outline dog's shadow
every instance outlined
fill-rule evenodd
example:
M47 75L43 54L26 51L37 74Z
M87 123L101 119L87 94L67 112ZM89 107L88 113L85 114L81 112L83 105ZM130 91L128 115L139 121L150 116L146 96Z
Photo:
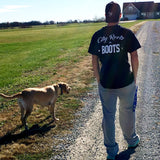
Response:
M23 131L19 133L14 133L23 128L23 126L21 125L18 126L14 129L9 132L5 135L1 137L0 138L0 145L9 144L13 142L13 141L15 142L21 139L26 138L30 136L38 134L43 135L51 130L51 129L56 127L55 123L53 123L54 121L52 120L42 126L40 126L40 124L49 119L52 116L48 116L48 117L37 124L33 125L32 127L28 129L24 129Z

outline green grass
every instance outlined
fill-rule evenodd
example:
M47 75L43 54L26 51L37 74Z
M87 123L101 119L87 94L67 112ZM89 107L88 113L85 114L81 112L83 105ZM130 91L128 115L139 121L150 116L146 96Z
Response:
M3 91L3 87L8 90L13 91L13 88L10 86L20 86L20 89L23 85L25 87L35 85L40 82L49 78L46 72L52 72L53 68L55 68L58 64L62 63L65 65L73 61L76 61L87 52L87 47L91 34L95 28L103 24L91 25L93 24L87 25L81 24L79 25L73 25L61 27L57 27L53 26L39 28L39 27L31 29L16 29L4 31L1 31L0 38L0 72L0 87ZM86 46L86 49L80 51L79 53L78 48ZM32 77L33 71L37 71L36 72Z
M93 33L105 25L105 23L91 23L89 24L72 24L64 26L51 25L46 27L41 26L25 29L17 29L0 30L0 77L0 92L14 93L24 88L28 87L32 87L45 80L49 79L51 75L56 74L56 68L60 65L64 67L73 63L77 63L80 58L88 54L87 51L90 40ZM121 25L128 27L140 22L139 20L135 22L127 23Z

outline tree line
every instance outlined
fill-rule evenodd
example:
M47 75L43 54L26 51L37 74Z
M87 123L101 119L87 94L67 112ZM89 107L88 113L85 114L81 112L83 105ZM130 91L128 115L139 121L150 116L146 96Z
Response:
M67 24L76 23L93 23L100 22L104 22L104 18L98 18L100 19L89 20L85 20L81 21L75 20L74 21L70 20L66 22L59 22L51 21L47 21L43 23L39 21L22 22L12 22L0 23L0 29L7 29L11 28L11 29L16 27L23 28L31 28L32 26L41 25L50 25L57 24L58 26L62 26Z
M12 22L0 23L0 29L5 29L17 27L22 28L31 28L32 26L41 25L48 25L55 24L55 22L53 21L49 21L42 23L39 21L31 21L29 22Z

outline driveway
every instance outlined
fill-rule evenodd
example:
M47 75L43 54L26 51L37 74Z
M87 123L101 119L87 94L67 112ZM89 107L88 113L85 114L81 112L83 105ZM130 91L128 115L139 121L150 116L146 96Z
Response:
M120 148L119 154L117 160L160 160L160 28L160 21L152 21L144 24L138 32L137 36L142 46L142 48L138 50L139 56L140 65L138 75L138 84L139 88L138 95L138 103L136 112L137 114L136 124L137 128L137 133L141 136L141 141L139 145L136 149L127 150L127 145L123 138L121 130L119 125L118 114L118 109L117 107L116 122L116 138ZM63 160L106 160L106 153L105 148L103 144L103 136L101 124L102 118L102 113L101 106L98 95L97 86L96 81L93 85L95 89L87 95L83 100L85 104L84 110L76 114L80 117L76 122L73 130L71 135L66 135L65 139L61 139L64 143L61 145L55 146L54 150L58 150L63 151L59 154L54 156L50 159Z

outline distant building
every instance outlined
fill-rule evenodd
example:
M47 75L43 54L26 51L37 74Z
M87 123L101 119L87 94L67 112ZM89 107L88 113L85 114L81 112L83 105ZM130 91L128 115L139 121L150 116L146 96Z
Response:
M151 2L135 2L123 3L123 19L129 20L144 19L160 18L160 3L154 3L154 1L149 1Z

